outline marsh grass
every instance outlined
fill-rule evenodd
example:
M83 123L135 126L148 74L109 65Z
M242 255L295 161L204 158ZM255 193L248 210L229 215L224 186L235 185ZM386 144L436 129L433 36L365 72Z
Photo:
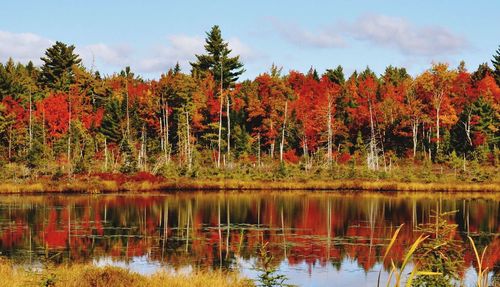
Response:
M159 190L163 191L204 190L237 190L242 191L263 190L290 191L294 190L343 191L400 191L415 192L419 191L442 192L500 192L500 184L490 183L426 183L367 180L333 180L329 179L319 180L288 179L274 180L249 180L227 179L196 179L188 178L166 179L157 182L143 181L133 181L106 179L99 179L91 177L87 179L80 178L57 181L43 180L33 183L27 182L23 183L9 182L0 184L0 193L55 193L59 192L88 193Z
M474 252L475 257L478 267L478 271L477 287L488 287L488 276L487 278L488 272L488 268L483 268L484 257L487 249L487 247L484 248L483 251L480 256L477 248L473 240L469 235L468 238L470 242Z
M400 267L397 267L391 258L391 268L387 282L385 286L389 287L394 278L395 282L393 286L397 287L401 286L401 282L405 273L405 269L410 262L413 255L421 243L425 241L429 236L424 236L422 233L404 254L404 258ZM407 277L405 286L412 286L413 279L417 276L422 275L429 276L442 275L438 272L426 271L419 271L418 267L415 263L409 276ZM384 263L391 249L394 244L403 225L400 225L396 230L390 242L382 260L382 263ZM377 287L381 286L380 285L380 276L382 271L380 269L377 282Z
M68 266L48 267L41 270L26 270L20 267L15 267L8 261L0 259L0 287L43 286L47 286L57 287L61 286L76 287L93 287L97 286L116 287L142 286L151 287L162 286L185 287L191 286L198 287L206 286L217 287L227 287L231 286L240 287L255 286L252 281L241 277L236 273L227 273L218 271L204 272L197 272L190 274L175 275L161 271L149 276L144 276L119 267L97 267L89 264L83 265L80 264Z
M383 256L382 265L389 259L391 260L391 267L385 287L393 286L397 287L401 286L405 269L410 261L413 263L413 268L407 277L405 286L454 286L452 280L458 279L458 268L463 264L462 255L462 251L459 245L453 238L457 225L453 224L447 222L446 217L454 214L458 211L451 211L442 213L435 212L435 222L419 226L418 231L422 233L404 254L404 258L400 266L396 265L389 255L392 248L403 226L402 224L396 229ZM477 265L477 287L488 287L488 268L483 268L485 260L486 248L479 252L472 238L468 235L468 239L474 252ZM377 287L381 286L380 279L383 267L381 267L378 276L377 283Z

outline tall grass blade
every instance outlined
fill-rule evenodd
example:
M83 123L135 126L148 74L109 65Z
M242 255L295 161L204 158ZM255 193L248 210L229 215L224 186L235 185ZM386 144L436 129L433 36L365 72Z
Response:
M395 242L400 231L404 224L401 224L396 230L393 236L392 237L390 242L384 254L382 261L382 265L380 270L379 271L377 282L377 287L381 286L380 285L380 278L383 265L388 254ZM392 274L392 271L391 272Z
M406 266L409 262L411 257L417 248L420 243L427 239L430 236L426 236L420 235L418 239L415 241L407 252L403 261L401 268L401 270L396 277L396 282L395 286L400 286L401 276ZM414 269L412 272L412 274L414 270L416 273L416 267L414 267Z
M478 273L477 286L480 287L486 287L488 286L488 282L487 273L488 268L482 269L484 257L487 249L487 247L485 247L480 257L476 246L473 240L469 235L468 238L471 243L476 259L478 266Z

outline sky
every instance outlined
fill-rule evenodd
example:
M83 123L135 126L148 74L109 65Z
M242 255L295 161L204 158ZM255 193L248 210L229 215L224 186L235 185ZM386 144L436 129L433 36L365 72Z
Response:
M244 1L233 0L187 1L65 0L4 1L0 9L0 61L5 62L10 57L25 64L30 60L39 66L45 50L57 41L74 45L87 68L109 75L130 66L133 72L147 79L157 78L178 62L185 73L190 71L189 62L204 51L204 38L213 25L219 25L223 36L235 55L240 55L246 70L241 79L251 79L262 73L269 71L272 64L282 68L285 73L291 70L306 72L312 67L321 73L340 64L347 75L356 70L363 70L368 66L378 74L382 74L388 65L405 67L413 75L428 69L433 62L445 62L456 68L462 59L470 71L475 70L480 63L489 62L500 44L500 1L423 0L417 1L388 0L296 1L262 0Z

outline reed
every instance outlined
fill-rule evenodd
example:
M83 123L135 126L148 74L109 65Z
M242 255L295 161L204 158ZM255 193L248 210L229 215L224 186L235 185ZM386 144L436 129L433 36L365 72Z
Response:
M394 287L399 287L401 283L403 277L404 271L411 259L413 255L421 243L425 241L429 236L420 235L414 243L410 247L406 252L404 256L403 262L399 268L395 265L393 260L391 258L391 268L387 282L386 287L390 286L393 276L395 279ZM424 271L418 271L418 267L415 263L410 274L407 279L405 286L412 286L413 278L418 275L425 275L429 276L440 275L442 274L438 272ZM403 226L403 224L396 229L384 254L382 261L382 266L385 261L389 253L397 238L400 231ZM382 268L379 272L377 282L377 287L381 286L380 285L380 279Z
M484 258L487 248L486 246L483 250L483 251L480 256L477 248L473 240L469 235L468 238L470 242L473 249L478 267L478 272L477 287L488 287L488 278L487 276L488 272L488 268L483 269L482 266L483 266Z

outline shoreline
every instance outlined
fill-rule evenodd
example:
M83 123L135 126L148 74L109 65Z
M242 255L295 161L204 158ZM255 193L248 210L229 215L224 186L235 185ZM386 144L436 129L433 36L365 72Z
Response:
M32 269L14 264L11 260L0 257L0 276L2 279L0 286L10 286L14 287L29 286L51 286L55 287L64 286L80 287L103 286L148 286L152 287L167 286L189 287L194 286L235 287L249 287L256 286L254 282L237 272L207 271L194 270L193 272L186 274L177 274L166 271L158 271L147 275L138 273L126 268L109 265L103 266L97 266L91 263L81 263L54 265L47 265L40 269Z
M483 183L455 182L448 183L438 182L427 183L423 182L408 182L389 180L369 180L365 179L339 180L318 179L310 180L301 179L297 180L248 180L226 179L192 179L188 178L139 180L122 180L102 179L92 177L88 178L71 178L60 180L41 179L22 182L6 182L0 183L0 194L36 194L69 193L83 193L96 194L100 193L158 191L163 192L213 191L336 191L362 191L385 192L476 192L495 193L500 192L500 183L495 182Z

